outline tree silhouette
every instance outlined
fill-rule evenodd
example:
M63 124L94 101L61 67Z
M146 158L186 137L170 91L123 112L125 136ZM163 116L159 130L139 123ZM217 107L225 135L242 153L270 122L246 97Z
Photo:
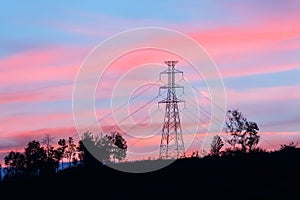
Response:
M104 137L96 139L96 144L100 149L102 158L102 162L105 163L110 162L112 158L115 162L116 158L119 162L122 160L126 158L127 147L126 140L117 132L113 132L108 135L105 135Z
M65 156L65 152L67 147L66 140L64 139L60 139L58 142L59 148L57 149L58 153L61 158L62 165L62 169L64 168L63 166L64 162L63 164L63 159Z
M282 151L286 151L295 150L297 148L298 144L299 143L296 143L292 141L293 142L291 142L288 144L282 144L280 145L280 149L278 150Z
M110 162L111 156L111 155L114 150L113 142L112 141L111 136L105 135L106 136L99 138L98 136L95 140L95 143L98 149L99 149L99 153L101 162L105 164L106 163Z
M120 163L120 161L126 158L127 146L126 140L117 132L112 132L110 136L107 136L111 141L113 145L112 152L111 152L113 160L117 159Z
M53 137L49 134L45 134L45 136L42 140L42 144L46 145L45 146L45 149L47 157L49 157L50 152L51 154L51 148L53 151L53 148L51 144L53 142L54 138L55 137Z
M26 164L26 168L30 175L39 175L41 170L43 169L45 162L47 158L46 152L43 147L40 146L40 142L35 140L33 140L27 144L27 147L25 148Z
M197 157L198 159L199 155L199 151L193 151L190 157L192 158Z
M82 140L79 140L78 144L76 148L76 149L78 156L79 160L82 162L84 162L85 157L84 152L85 148L84 150L84 146Z
M25 167L25 156L24 154L19 152L11 151L8 155L4 157L5 165L8 166L7 171L7 176L16 176L21 175L24 173Z
M69 166L70 168L72 163L70 162L75 160L74 154L75 156L76 150L76 144L74 143L74 139L71 137L69 137L68 140L67 145L66 143L67 147L65 153L65 157L67 158L69 163Z
M242 114L242 113L237 110L229 110L227 111L226 132L227 132L231 133L232 137L228 142L234 149L239 149L244 153L248 151L249 152L258 144L259 140L258 132L259 128L255 122L249 122Z
M117 132L113 132L109 135L105 135L104 137L94 136L93 136L91 132L86 132L82 135L82 139L79 143L78 152L79 150L79 156L82 160L84 164L84 165L97 164L98 164L95 160L101 161L103 164L110 162L111 160L112 159L120 161L126 158L127 147L126 140Z
M219 155L220 153L221 148L225 145L224 144L220 136L219 135L215 135L213 138L212 142L211 143L210 154L213 155Z
M102 159L101 152L99 148L96 144L95 138L91 132L88 131L84 133L83 134L80 141L79 142L78 147L77 149L79 154L79 158L81 159L82 164L86 167L94 167L98 165L99 165L99 159ZM98 155L98 159L93 156L97 154Z
M76 157L74 157L73 156L72 161L73 166L77 166L78 162L78 158Z
M54 136L53 138L50 134L46 134L42 141L43 144L45 144L45 148L46 156L45 162L42 171L43 173L47 174L56 172L56 170L59 166L59 162L62 158L63 156L61 151L59 150L61 149L55 149L52 145L51 143L53 142Z

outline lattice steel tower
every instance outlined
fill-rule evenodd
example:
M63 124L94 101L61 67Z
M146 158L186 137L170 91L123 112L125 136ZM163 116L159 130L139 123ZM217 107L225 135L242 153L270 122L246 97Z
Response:
M159 157L163 159L174 158L179 158L184 155L185 151L182 133L178 103L185 102L177 98L176 93L176 89L180 88L183 89L183 86L176 84L175 75L180 73L183 77L183 72L175 69L175 65L179 62L177 61L164 61L168 65L168 69L160 73L160 75L168 75L168 83L159 89L167 89L167 97L163 100L158 103L165 103L165 112L164 123L162 129L162 134L160 146L160 152Z

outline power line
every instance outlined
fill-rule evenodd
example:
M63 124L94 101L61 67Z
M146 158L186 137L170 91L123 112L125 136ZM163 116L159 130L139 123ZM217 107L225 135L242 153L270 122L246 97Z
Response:
M201 128L206 129L205 127L200 124L198 123L200 122L197 122L188 115L187 116L184 112L182 113L192 121L197 124L197 125L203 127ZM191 113L188 109L184 109L186 110ZM192 116L197 117L195 115ZM200 121L200 120L199 119L199 121Z
M267 140L261 137L259 138L262 139L262 140L270 145L276 149L277 149L277 146L274 145Z
M140 93L132 98L127 103L120 106L111 112L107 114L101 118L95 123L87 127L84 131L93 126L100 121L101 121L109 117L113 114L117 112L125 106L126 106L137 98L143 94L153 86L154 85L151 85L148 87ZM207 130L209 125L198 116L197 116L188 109L185 109L195 118L200 121L197 122L189 116L184 113L189 119L197 124L197 125L205 130ZM199 112L208 120L211 121L211 117L210 115L211 113L198 104L199 103L190 97L190 96L186 95L186 97L190 100L194 102L199 106L195 107L191 102L190 106L194 107L193 108L199 109L203 112ZM142 106L118 122L119 124L130 118L132 116L144 108L151 103L161 95L162 94L159 94ZM215 105L220 111L225 112L227 112L225 110L215 103L208 97L204 95L196 88L191 84L189 84L191 88L199 94L205 100L211 104ZM261 137L260 136L261 139L270 145L274 147L277 147L265 139ZM221 137L227 141L230 140L224 135L219 133L220 137ZM137 126L134 125L125 132L128 132L132 130ZM141 138L131 144L132 145L134 145L143 139L144 138ZM223 124L224 122L216 118L216 122ZM180 81L185 81L189 83L183 76ZM208 125L205 127L201 124L199 122L201 122ZM160 82L162 80L160 79L153 84ZM220 132L218 131L217 131L213 128L210 129L213 131ZM145 121L148 117L144 119L139 122ZM153 111L156 112L157 110Z
M107 114L99 119L94 123L82 130L83 131L85 131L92 127L100 121L101 121L109 117L123 108L136 99L147 91L152 87L153 87L153 85L161 81L159 80L157 80L157 81L153 83L153 84L149 86L137 95L135 96L126 103L120 106L111 112ZM155 99L161 95L157 95L154 99ZM78 133L76 133L72 136L78 135ZM147 105L145 105L141 106L144 107ZM148 106L149 102L147 102L147 104ZM135 111L135 112L139 112L137 111L139 110ZM153 100L152 98L151 103Z
M187 134L195 135L195 137L194 138L201 142L204 142L198 138L198 133L193 133L187 130L188 129L183 129L183 131L189 133Z
M192 104L189 105L191 106L197 110L199 109L203 111L202 114L206 116L207 116L207 117L209 120L210 122L211 118L211 113L203 108L203 107L197 104L198 105L197 107ZM221 124L223 124L223 121L221 121L217 118L214 119L214 120ZM186 97L188 98L193 101L194 101L191 97L187 96ZM197 103L196 100L195 102Z
M133 130L135 127L136 129L136 125L134 125L129 129L124 132L129 132ZM147 115L146 117L139 121L139 124L149 118L148 117ZM153 113L157 112L159 109L157 108Z
M202 120L202 119L195 115L187 108L184 109L186 110L196 118L198 119L196 120L200 120L198 121L204 123L202 124L206 124L208 123ZM195 120L191 118L187 115L188 118L196 123L198 122L195 122ZM216 132L220 132L215 129L210 129ZM208 121L211 121L211 119L207 116ZM208 126L207 124L207 128L204 129L208 129ZM203 125L202 127L204 128Z
M137 109L126 117L118 122L118 124L120 124L124 121L130 118L130 117L138 112L144 108L151 103L161 95L158 95L156 96L145 104L139 108Z
M190 87L203 97L205 98L203 99L205 99L216 106L220 111L224 112L224 109L222 108L218 105L212 101L211 100L211 99L205 96L196 88L191 84L190 83ZM187 79L186 81L185 77L184 80L188 83L189 83Z
M139 138L131 144L131 148L133 146L142 140L146 138ZM152 135L152 133L157 132L158 134L158 130L160 132L161 131L161 127L157 128L151 131L149 135Z
M220 107L218 106L220 105L218 105L212 101L211 100L211 99L205 96L196 88L191 84L190 85L193 90L194 90L203 97L209 102L215 105L220 111L225 112L226 112L225 110ZM261 137L260 138L267 143L275 148L277 148L277 147L267 140L265 138ZM184 77L183 79L188 83L189 83ZM203 110L203 109L200 105L199 108ZM191 97L187 96L187 97L191 99ZM207 112L206 112L206 113L210 114ZM217 121L221 122L218 120L217 120ZM228 141L228 138L227 139Z

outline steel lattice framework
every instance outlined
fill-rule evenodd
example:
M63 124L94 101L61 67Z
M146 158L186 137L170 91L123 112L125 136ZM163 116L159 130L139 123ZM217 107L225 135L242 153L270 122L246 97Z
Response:
M185 101L183 101L177 98L176 93L176 89L180 88L183 89L183 86L176 84L175 75L180 73L183 77L183 72L176 69L175 66L179 61L164 61L168 65L168 69L160 73L160 78L163 74L168 76L168 83L159 89L167 89L167 97L163 100L158 103L165 103L165 112L164 121L162 129L162 134L160 146L160 152L159 156L161 159L178 158L184 155L185 151L182 132L180 116L180 112L178 104Z

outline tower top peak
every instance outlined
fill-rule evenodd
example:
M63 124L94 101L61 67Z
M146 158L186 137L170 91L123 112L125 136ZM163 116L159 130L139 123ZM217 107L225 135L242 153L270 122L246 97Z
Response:
M174 61L168 60L170 61L165 61L163 62L169 66L173 66L174 67L178 62L179 61Z

